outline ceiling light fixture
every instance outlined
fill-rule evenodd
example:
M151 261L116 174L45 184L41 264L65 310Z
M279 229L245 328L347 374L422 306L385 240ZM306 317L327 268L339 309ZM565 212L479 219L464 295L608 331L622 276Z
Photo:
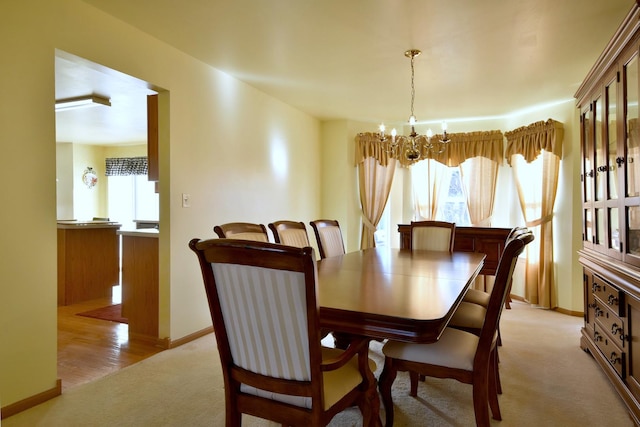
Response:
M84 108L99 106L106 106L110 107L111 105L110 99L95 95L87 95L89 96L84 96L59 100L56 100L55 105L55 112L64 111L73 109Z
M379 139L385 146L385 150L392 156L396 158L403 156L410 164L422 159L428 158L430 152L438 153L442 153L450 141L447 135L447 126L446 121L442 123L443 134L442 139L438 139L438 144L432 142L433 132L428 128L426 135L418 135L415 130L416 119L414 113L415 88L414 83L414 58L421 54L421 50L412 49L405 52L405 56L411 59L411 114L409 118L409 124L411 127L411 133L407 136L402 135L398 136L395 128L391 130L391 135L385 135L385 125L381 124L379 128Z

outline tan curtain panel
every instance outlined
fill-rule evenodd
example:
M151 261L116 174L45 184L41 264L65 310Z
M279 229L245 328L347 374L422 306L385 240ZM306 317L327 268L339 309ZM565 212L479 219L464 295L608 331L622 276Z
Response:
M433 154L431 158L447 166L457 166L467 159L482 156L502 165L504 150L504 136L500 130L484 131L464 133L456 133L448 134L450 141L443 152L439 154ZM380 142L379 138L377 133L361 133L356 136L356 150L355 161L357 166L364 158L373 157L382 165L386 166L392 157L387 151L387 145ZM401 166L407 167L411 164L404 158L398 159ZM442 138L442 135L434 135L432 139L434 142Z
M507 146L505 156L509 165L511 165L511 157L515 154L521 154L528 164L536 159L540 154L542 150L555 154L558 158L562 158L563 124L552 119L545 121L539 121L523 127L518 128L512 131L505 132L505 136L507 140Z
M396 162L395 159L391 159L387 166L383 166L377 162L374 158L366 158L358 165L359 189L361 206L363 217L362 219L363 223L360 248L365 249L375 247L375 232L382 216L389 196L394 175Z
M508 162L513 168L519 199L526 226L534 232L535 240L527 248L525 275L525 300L545 308L555 308L557 304L556 279L554 271L555 263L553 249L553 210L557 189L562 151L563 129L562 123L550 119L545 122L541 121L506 133L507 143L506 157Z

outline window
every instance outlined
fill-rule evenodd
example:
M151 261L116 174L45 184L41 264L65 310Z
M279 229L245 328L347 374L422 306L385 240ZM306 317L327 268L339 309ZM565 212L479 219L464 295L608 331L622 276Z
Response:
M444 176L449 181L448 189L443 195L442 200L438 203L436 219L455 223L461 226L467 226L471 224L470 220L466 197L461 181L459 168L455 167L447 169L448 174Z
M109 218L122 224L122 229L134 229L135 225L134 220L159 220L159 196L155 191L155 183L148 180L146 175L129 175L127 176L108 176L108 206Z
M458 225L466 226L471 224L465 193L460 175L459 167L447 167L440 163L433 160L426 160L414 164L411 169L414 200L414 220L420 220L431 219L454 222Z
M389 212L390 210L391 200L388 200L385 209L381 218L378 224L377 229L374 235L376 247L384 247L389 245L390 216Z

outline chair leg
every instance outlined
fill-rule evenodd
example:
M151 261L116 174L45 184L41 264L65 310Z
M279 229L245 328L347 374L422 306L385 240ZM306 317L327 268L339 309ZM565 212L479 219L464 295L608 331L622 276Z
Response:
M484 376L478 373L475 373L472 386L473 388L473 400L476 423L477 427L489 427L490 425L488 400L489 400L488 392L489 386L488 387L489 376L486 371Z
M501 379L500 380L499 365L499 358L497 348L495 350L495 356L492 357L492 363L494 367L496 383L496 389L498 394L502 394Z
M497 370L496 356L497 350L496 352L495 348L490 357L489 370L488 399L489 403L493 419L497 420L501 420L501 414L499 406L498 398L499 388L499 374Z
M392 358L386 357L384 367L379 379L379 389L386 415L385 426L389 427L393 426L394 410L391 391L392 385L397 375L397 370L394 365Z
M417 396L418 382L420 377L419 374L413 371L409 371L410 381L410 393L409 391L410 396L415 397Z

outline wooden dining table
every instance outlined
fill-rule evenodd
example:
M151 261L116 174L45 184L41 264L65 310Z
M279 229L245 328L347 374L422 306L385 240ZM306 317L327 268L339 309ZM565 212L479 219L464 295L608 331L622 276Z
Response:
M420 343L434 342L439 338L464 296L483 266L485 254L473 252L447 252L425 251L383 247L362 250L324 259L318 262L318 284L317 289L320 308L320 322L322 328L342 334L363 336L376 339L390 339Z

